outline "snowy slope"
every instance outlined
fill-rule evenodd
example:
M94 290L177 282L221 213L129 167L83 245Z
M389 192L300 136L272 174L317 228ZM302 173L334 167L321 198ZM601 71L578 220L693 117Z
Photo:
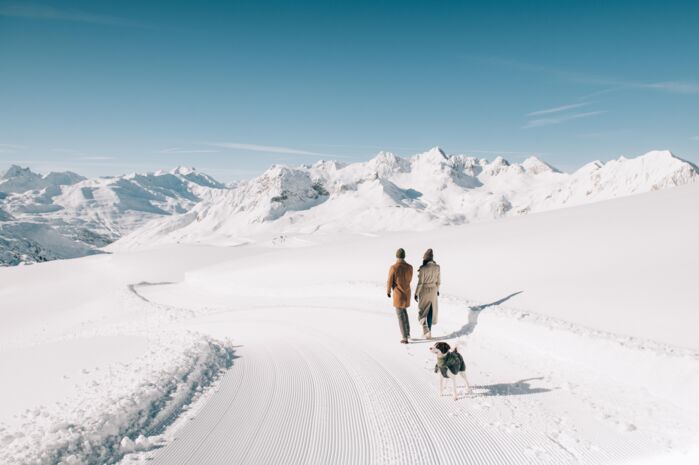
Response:
M621 158L607 163L593 162L572 174L562 173L534 156L519 164L511 164L500 157L490 161L459 155L447 156L439 147L429 151L407 159L383 152L368 162L350 164L323 162L294 168L275 166L260 176L197 206L185 215L154 221L111 246L111 250L145 247L167 243L193 243L232 244L284 235L297 234L349 232L372 233L384 231L427 230L446 225L456 225L587 203L691 183L697 179L697 168L665 151L656 151L631 159Z
M26 168L12 166L0 179L0 208L12 216L12 220L0 218L0 265L37 262L60 258L70 258L96 252L101 247L136 229L153 218L186 212L203 199L209 199L219 191L225 190L225 186L205 174L190 168L180 167L171 171L103 178L87 179L70 172L39 175Z
M26 267L0 267L0 371L3 375L4 385L0 399L0 464L111 464L122 452L157 446L157 435L215 380L220 370L231 364L232 348L225 338L217 340L187 329L174 327L173 321L188 317L145 302L129 290L128 284L145 280L175 280L183 278L181 270L213 263L226 257L225 251L199 248L195 250L180 250L175 263L167 252L118 257L105 254L66 261L62 260Z
M538 464L694 463L685 453L699 447L699 347L694 333L699 321L695 273L699 259L694 243L699 232L699 183L605 202L424 232L386 232L370 238L349 234L308 236L304 247L258 243L232 247L170 245L161 249L104 255L0 270L0 373L15 373L0 399L0 462L9 464L104 463L197 463ZM414 344L399 345L395 314L385 294L384 281L396 247L405 247L414 266L425 247L432 247L443 270L439 320L434 335L461 344L474 394L455 401L437 396L432 358L420 336L414 305L409 310ZM309 190L300 190L296 202L317 201Z
M199 417L181 430L172 445L153 454L154 463L201 462L250 457L253 463L275 463L283 453L286 463L327 463L326 450L335 451L337 461L372 463L656 463L695 463L699 442L699 346L696 339L698 293L693 272L699 264L699 252L691 245L699 234L699 184L528 216L418 233L392 233L361 239L349 235L302 248L280 248L187 273L184 282L141 289L148 300L201 312L197 327L214 335L232 335L241 345L239 361ZM462 345L477 396L456 403L434 399L432 361L422 341L401 348L395 318L384 290L385 272L398 245L407 248L409 261L417 266L422 251L432 246L443 271L440 322L433 332ZM420 337L414 309L409 309L413 336ZM694 449L693 459L681 452ZM235 434L235 446L225 439Z
M0 218L0 265L14 265L48 261L58 259L74 258L98 253L98 251L86 244L71 239L60 233L49 225L39 223Z

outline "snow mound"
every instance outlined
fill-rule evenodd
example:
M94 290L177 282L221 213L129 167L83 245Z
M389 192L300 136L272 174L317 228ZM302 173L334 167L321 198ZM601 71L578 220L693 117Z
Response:
M249 241L251 237L262 240L279 235L340 232L373 233L384 231L425 230L577 205L692 183L697 179L697 168L667 151L654 151L632 159L622 158L605 163L593 162L570 174L562 172L533 156L518 165L498 156L492 161L461 155L448 155L437 146L425 152L406 159L384 151L368 162L348 164L325 161L298 167L274 166L257 178L239 184L222 195L212 196L186 214L153 221L110 246L110 250L135 249L170 243L234 244Z

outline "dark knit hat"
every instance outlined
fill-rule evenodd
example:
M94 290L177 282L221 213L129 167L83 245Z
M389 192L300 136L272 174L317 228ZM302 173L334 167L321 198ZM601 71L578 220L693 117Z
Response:
M405 259L406 254L404 249L403 248L399 248L396 252L396 257L400 259Z
M423 261L431 261L434 259L433 255L433 251L430 247L430 249L427 249L423 256Z

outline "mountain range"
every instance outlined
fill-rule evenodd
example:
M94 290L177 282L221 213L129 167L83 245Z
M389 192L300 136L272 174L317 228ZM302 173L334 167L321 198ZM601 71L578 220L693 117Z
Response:
M131 233L110 246L111 250L139 248L170 243L203 243L229 245L252 241L279 241L310 234L318 235L345 232L371 234L384 231L425 230L571 206L686 184L697 180L698 168L666 151L653 151L635 158L621 158L604 163L597 161L588 164L573 173L564 173L534 156L520 163L510 163L500 156L491 161L463 155L449 155L436 147L428 151L405 159L383 151L367 162L346 164L334 161L324 161L298 167L274 166L260 176L221 193L212 201L201 202L185 214L158 219Z
M190 168L179 167L171 171L88 179L72 172L51 173L42 176L26 168L11 166L0 178L0 265L12 265L38 262L62 258L71 258L100 252L100 248L143 225L154 218L184 213L203 200L228 188L207 175Z
M573 173L562 172L534 156L516 164L499 157L490 160L462 155L448 155L438 147L407 158L383 151L367 162L348 163L325 161L294 167L275 165L254 179L226 185L195 169L181 167L168 171L88 179L73 172L38 174L14 165L0 177L0 265L17 265L110 251L144 248L175 243L200 243L224 245L268 241L277 244L288 239L344 233L374 234L386 231L423 230L500 218L588 203L691 183L697 179L699 168L667 151L653 151L637 157L589 163Z

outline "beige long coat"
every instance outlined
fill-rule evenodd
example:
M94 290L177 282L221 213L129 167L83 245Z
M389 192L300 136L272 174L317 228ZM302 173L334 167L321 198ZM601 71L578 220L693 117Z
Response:
M440 266L433 261L431 261L418 269L418 282L415 294L418 298L418 307L421 316L426 312L430 304L432 305L432 324L438 324L438 296L439 288L441 283L440 278Z
M398 259L390 268L387 283L387 293L393 295L393 306L396 308L406 308L410 307L411 288L410 284L413 276L413 267L402 259Z

